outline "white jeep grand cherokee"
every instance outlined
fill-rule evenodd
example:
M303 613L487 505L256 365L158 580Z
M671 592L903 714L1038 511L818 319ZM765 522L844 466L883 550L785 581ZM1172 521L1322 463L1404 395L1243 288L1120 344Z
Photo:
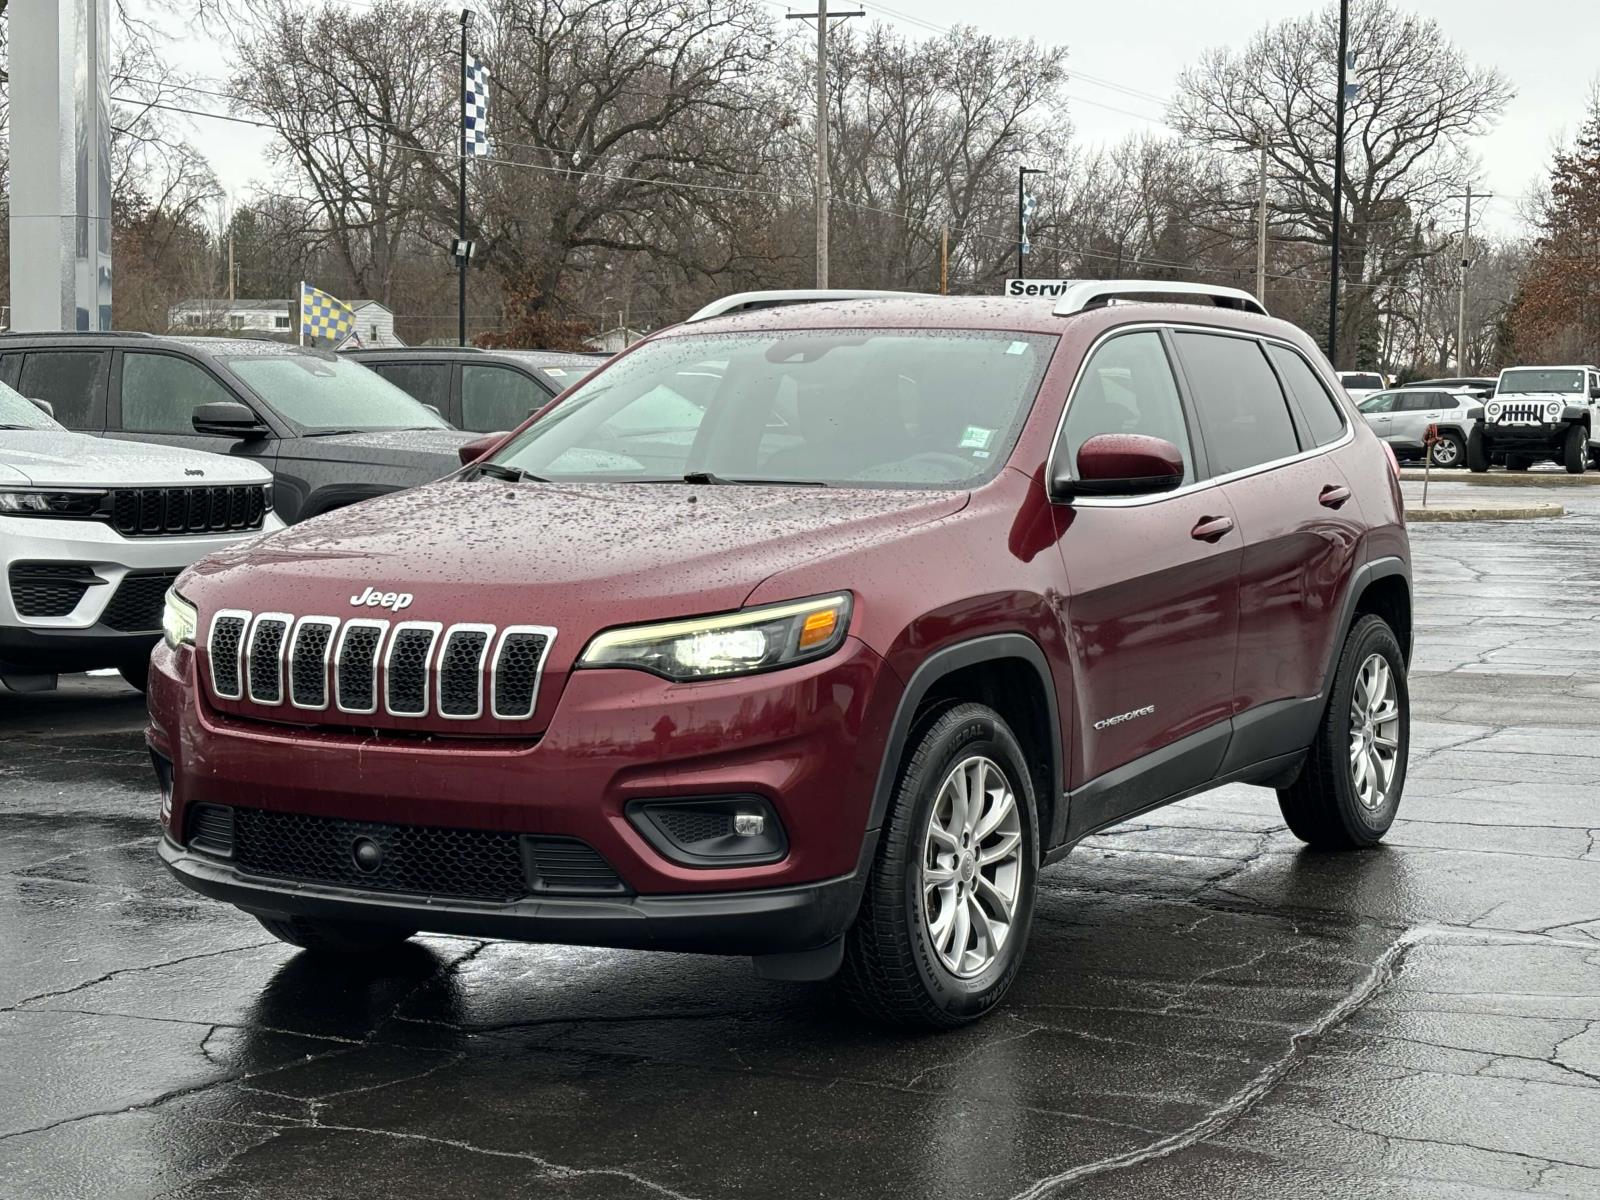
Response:
M41 407L0 383L0 684L17 692L54 688L58 673L116 667L130 684L144 690L150 652L160 635L165 593L181 570L203 556L284 526L272 511L270 474L253 462L197 451L105 439L67 431Z

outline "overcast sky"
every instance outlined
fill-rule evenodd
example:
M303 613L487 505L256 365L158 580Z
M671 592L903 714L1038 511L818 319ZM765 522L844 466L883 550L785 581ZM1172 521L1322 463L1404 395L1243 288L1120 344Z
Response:
M1263 25L1317 7L1301 0L989 0L977 7L968 0L898 0L886 9L867 0L830 0L832 7L858 7L914 36L961 21L998 35L1028 36L1068 45L1073 119L1079 138L1089 142L1114 140L1133 130L1161 130L1162 107L1155 98L1169 94L1178 73L1209 46L1241 46ZM1553 147L1576 133L1591 84L1600 76L1600 0L1398 0L1401 7L1435 19L1475 64L1498 67L1518 91L1495 131L1476 145L1484 167L1478 184L1495 193L1484 216L1489 231L1512 232L1518 227L1518 204L1546 172ZM271 172L263 157L269 142L266 132L216 121L195 120L192 135L210 157L225 186L238 198ZM173 51L187 70L216 75L221 47L208 47L190 38ZM814 0L792 0L795 9L814 8ZM765 0L779 10L786 0ZM200 98L199 108L218 103Z

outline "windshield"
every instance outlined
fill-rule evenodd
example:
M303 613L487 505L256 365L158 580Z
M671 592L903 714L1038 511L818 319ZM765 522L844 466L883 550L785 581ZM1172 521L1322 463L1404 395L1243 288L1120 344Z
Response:
M1497 394L1555 393L1582 393L1584 389L1584 372L1580 370L1520 369L1505 372L1499 379Z
M284 355L233 357L228 366L279 414L308 432L343 430L353 431L450 428L443 418L379 375L352 360L314 355Z
M29 400L5 384L0 383L0 429L61 430L62 426Z
M899 487L971 487L993 476L1005 460L1032 403L1056 337L1007 333L851 329L679 336L648 343L590 380L494 456L493 462L549 479L763 482Z
M1375 374L1353 373L1345 373L1340 377L1344 387L1348 389L1382 389L1385 385L1383 378Z

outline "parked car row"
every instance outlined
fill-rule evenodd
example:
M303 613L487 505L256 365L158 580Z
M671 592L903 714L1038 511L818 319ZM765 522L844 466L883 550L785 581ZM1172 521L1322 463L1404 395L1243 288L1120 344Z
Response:
M179 569L223 545L441 477L460 467L460 450L480 432L510 430L598 365L600 356L429 350L381 352L368 367L350 357L257 340L116 333L0 336L0 489L0 547L0 684L19 690L52 686L57 673L113 666L142 688L148 653L159 633L160 598ZM247 481L253 498L238 500Z

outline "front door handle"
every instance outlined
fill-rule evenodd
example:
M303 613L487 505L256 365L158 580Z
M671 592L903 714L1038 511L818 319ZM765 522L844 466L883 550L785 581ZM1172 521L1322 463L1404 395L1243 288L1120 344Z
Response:
M1337 485L1327 485L1322 490L1319 496L1319 503L1324 506L1336 510L1350 499L1351 491L1347 486Z
M1190 535L1193 539L1214 543L1234 529L1234 520L1227 516L1202 518L1193 528Z

